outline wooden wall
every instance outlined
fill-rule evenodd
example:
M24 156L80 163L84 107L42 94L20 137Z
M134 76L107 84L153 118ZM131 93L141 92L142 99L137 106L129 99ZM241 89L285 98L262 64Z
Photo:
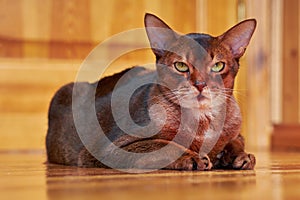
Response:
M271 41L274 34L269 30L272 30L272 26L277 23L272 17L272 0L266 0L262 1L258 0L253 0L246 3L247 9L247 16L258 20L257 28L252 41L252 45L248 50L247 62L248 66L247 71L247 110L247 124L248 140L252 147L267 148L270 144L271 123L270 112L270 78L272 54L271 53Z
M167 0L163 1L157 0L144 0L140 1L132 0L112 0L108 1L98 0L42 0L0 0L0 7L0 127L0 150L15 149L44 149L45 134L47 129L47 112L50 100L55 91L62 85L75 80L77 71L84 59L96 45L115 34L132 29L143 27L143 19L145 12L155 13L165 20L175 29L181 32L196 32L196 0L191 0L187 2L178 0ZM139 52L135 54L128 54L119 62L115 62L124 68L141 63L153 61L154 57L148 52ZM117 68L110 73L121 69Z
M112 0L108 1L98 0L88 0L84 1L78 0L28 0L2 0L0 3L0 11L1 15L0 26L0 31L1 57L34 57L56 59L70 59L74 58L84 59L94 46L108 37L126 30L143 27L143 17L145 12L157 13L164 19L174 26L175 29L183 32L190 31L195 31L196 23L195 13L196 1L191 0L187 3L177 0L167 0L163 2L156 0L149 1L145 0L140 1L130 0Z
M300 73L299 68L300 59L299 55L300 47L300 4L298 0L291 0L289 1L282 1L282 66L280 70L281 80L279 85L280 89L278 95L280 111L279 120L275 122L272 138L272 149L277 150L300 150L300 95L299 97L300 89L300 82L299 77Z
M300 112L299 97L299 57L299 50L300 40L299 35L300 31L299 29L300 23L299 16L300 18L299 11L300 5L298 0L291 0L289 1L284 1L283 6L283 43L283 65L284 67L282 71L282 110L283 108L282 117L282 122L292 124L299 123L300 121L299 110Z
M61 85L75 80L77 72L83 60L96 45L113 35L126 30L143 27L143 17L145 12L157 14L176 30L183 33L199 31L209 33L213 35L219 35L242 19L249 17L255 17L258 21L258 29L245 57L241 61L242 66L237 82L237 96L241 105L244 118L243 133L247 139L249 147L266 147L269 143L268 128L271 124L268 107L269 89L269 64L270 54L269 39L270 33L268 29L271 23L268 19L269 15L268 11L272 1L248 0L189 0L185 1L177 0L112 0L108 1L100 0L7 0L0 0L0 119L0 150L23 149L44 149L44 139L47 128L47 111L49 102L53 94ZM136 54L127 54L118 64L122 67L127 67L135 64L151 62L154 58L150 51L143 51ZM259 107L262 102L263 108ZM263 140L258 139L263 136ZM263 120L259 117L263 116Z

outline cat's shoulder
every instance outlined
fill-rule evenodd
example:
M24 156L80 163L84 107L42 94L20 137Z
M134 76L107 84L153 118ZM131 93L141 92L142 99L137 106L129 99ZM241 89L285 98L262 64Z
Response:
M144 76L153 72L152 70L146 69L145 67L135 66L137 67L128 68L122 71L117 73L110 76L105 77L96 82L92 84L96 89L96 95L97 97L106 95L106 94L110 93L114 89L115 89L116 84L118 84L118 86L122 86L137 78Z
M139 77L137 76L142 76L148 73L152 72L152 70L147 69L144 67L138 66L134 66L136 67L128 68L120 72L118 72L110 76L105 77L96 82L95 84L104 84L106 85L115 83L121 79L122 78L121 82L122 81L126 81L132 78Z

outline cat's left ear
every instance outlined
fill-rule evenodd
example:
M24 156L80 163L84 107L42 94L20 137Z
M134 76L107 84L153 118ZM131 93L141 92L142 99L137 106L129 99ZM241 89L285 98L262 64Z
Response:
M246 47L247 47L254 32L256 27L256 20L254 19L249 19L244 21L243 21L236 25L220 36L222 43L230 49L235 58L240 58L245 53Z
M172 30L168 25L159 18L157 16L147 13L146 14L144 20L146 30L148 37L152 50L156 56L157 59L163 56L166 51L170 45L171 44L180 36Z

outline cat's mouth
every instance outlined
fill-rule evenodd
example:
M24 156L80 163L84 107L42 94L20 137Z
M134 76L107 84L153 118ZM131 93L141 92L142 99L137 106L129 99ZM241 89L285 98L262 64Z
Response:
M196 96L196 100L197 98L199 108L203 111L209 108L211 104L210 105L211 101L211 97L206 93L208 92L204 92L204 95L203 93L203 92L199 94Z
M199 94L197 97L198 102L199 101L202 101L208 98L204 96L205 95Z

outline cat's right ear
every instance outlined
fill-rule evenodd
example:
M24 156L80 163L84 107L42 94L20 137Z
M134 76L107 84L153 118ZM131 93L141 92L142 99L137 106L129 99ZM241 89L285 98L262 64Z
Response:
M150 43L152 50L156 56L157 60L158 59L163 56L169 45L173 43L178 37L178 34L177 34L164 22L161 19L154 15L147 13L145 15L144 21L146 30Z
M239 58L244 54L246 49L255 30L256 26L257 23L255 19L249 19L241 22L230 29L222 35L220 37L222 41L222 43L230 49L232 53L235 58Z

